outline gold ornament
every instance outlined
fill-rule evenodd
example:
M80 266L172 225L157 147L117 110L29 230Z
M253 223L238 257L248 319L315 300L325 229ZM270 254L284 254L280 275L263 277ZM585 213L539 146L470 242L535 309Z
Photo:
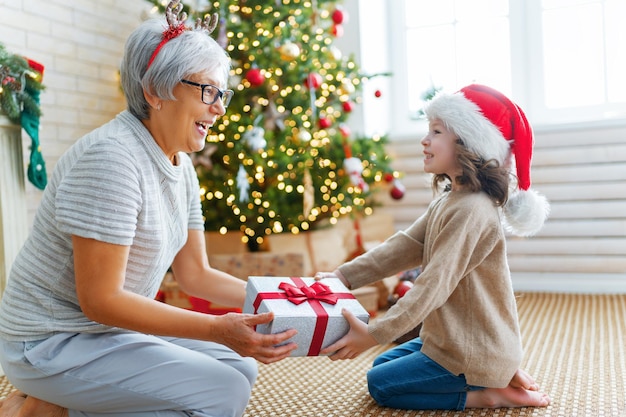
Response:
M312 182L312 178L308 167L305 167L303 181L304 190L303 195L303 213L305 217L308 217L312 210L314 205L314 190Z
M290 41L286 41L284 44L279 47L279 51L281 58L285 61L290 61L295 59L300 56L301 50L300 52L300 47L296 44Z
M341 81L341 85L338 89L339 93L343 95L350 95L354 93L356 88L355 87L351 79L347 78L343 78Z

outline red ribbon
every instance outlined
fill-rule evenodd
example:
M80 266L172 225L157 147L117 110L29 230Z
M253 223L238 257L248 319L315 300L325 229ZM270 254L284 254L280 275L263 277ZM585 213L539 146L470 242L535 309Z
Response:
M303 283L298 287L286 282L282 282L279 286L279 289L283 290L287 295L287 299L291 302L297 305L309 300L319 300L333 305L337 303L337 297L328 286L318 281L309 286Z
M321 349L328 322L329 316L321 302L325 302L331 304L336 304L338 299L356 299L351 293L333 293L331 289L326 285L318 281L309 286L299 277L290 277L296 286L286 282L282 282L278 287L285 292L259 292L257 295L253 304L255 315L260 305L263 300L276 299L286 299L295 304L298 305L306 301L310 304L316 314L317 318L313 336L307 356L318 356Z
M155 49L151 56L147 65L146 70L149 69L157 55L163 46L169 41L179 36L187 30L186 26L182 23L177 26L170 26L164 31L162 35L162 39Z

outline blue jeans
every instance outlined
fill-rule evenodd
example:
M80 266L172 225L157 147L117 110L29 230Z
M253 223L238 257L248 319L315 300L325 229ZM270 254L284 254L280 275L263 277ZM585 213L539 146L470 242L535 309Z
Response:
M422 353L421 349L423 344L419 337L383 353L374 360L373 367L367 374L368 386L370 394L379 405L393 408L415 410L433 409L456 410L464 410L468 391L485 389L481 387L468 385L464 375L454 375Z

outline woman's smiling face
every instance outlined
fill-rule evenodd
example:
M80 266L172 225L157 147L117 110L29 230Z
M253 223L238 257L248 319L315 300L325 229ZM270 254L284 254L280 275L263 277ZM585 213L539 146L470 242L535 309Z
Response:
M218 119L225 114L225 108L220 98L211 104L205 104L202 100L202 87L191 85L180 82L173 91L176 100L162 100L159 109L152 111L149 129L156 141L170 159L178 152L190 153L199 151L204 148L209 130ZM209 84L224 88L217 71L207 71L190 75L186 80L200 84Z

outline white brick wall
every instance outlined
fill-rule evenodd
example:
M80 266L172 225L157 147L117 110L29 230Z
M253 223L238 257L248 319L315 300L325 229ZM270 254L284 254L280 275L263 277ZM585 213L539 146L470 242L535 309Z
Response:
M119 86L117 73L126 38L141 21L143 13L151 8L150 2L143 0L0 0L0 40L10 52L24 55L45 65L44 82L46 89L41 96L43 115L40 128L40 140L48 174L51 174L60 155L82 135L110 119L126 107ZM42 192L27 183L29 218L31 222ZM24 131L23 136L25 159L29 154L30 139Z

